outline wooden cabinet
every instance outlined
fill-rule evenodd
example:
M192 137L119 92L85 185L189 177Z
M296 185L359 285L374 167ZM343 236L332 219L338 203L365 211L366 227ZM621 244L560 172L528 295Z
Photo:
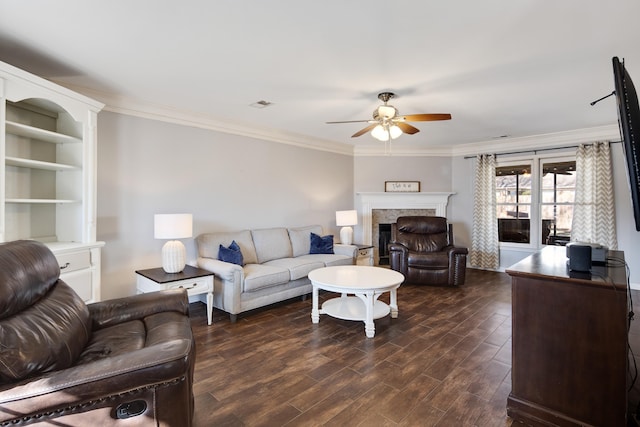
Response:
M72 281L87 303L100 300L100 242L96 242L96 153L97 113L103 108L102 104L0 61L0 175L3 181L0 190L0 242L22 239L34 239L49 245L61 264L63 279ZM80 259L84 260L74 272L64 269L70 254L74 255L74 269Z
M507 413L514 419L533 425L578 425L625 426L627 409L627 320L628 316L627 291L627 279L623 252L610 251L609 258L615 258L608 267L593 266L592 274L570 273L566 266L565 247L547 247L506 270L512 279L512 389L507 402Z

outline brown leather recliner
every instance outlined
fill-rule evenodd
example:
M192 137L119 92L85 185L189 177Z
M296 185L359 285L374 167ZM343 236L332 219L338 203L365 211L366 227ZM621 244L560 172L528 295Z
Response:
M452 228L444 217L424 216L406 216L397 218L396 223L391 224L391 241L389 245L390 267L404 275L406 283L433 285L446 285L455 286L463 284L465 280L467 248L454 246Z
M53 426L191 426L193 417L194 403L192 388L195 354L195 344L188 315L188 299L185 289L144 294L86 305L66 283L59 279L60 268L53 253L42 243L24 240L0 244L0 426L19 426L40 423Z

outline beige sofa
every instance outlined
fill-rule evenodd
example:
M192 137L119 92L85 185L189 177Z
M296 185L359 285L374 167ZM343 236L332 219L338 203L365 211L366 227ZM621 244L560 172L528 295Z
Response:
M213 303L214 307L229 313L232 322L236 322L237 314L278 302L311 293L312 287L307 276L310 271L326 266L355 264L357 255L357 247L353 245L333 244L333 254L310 254L311 242L311 233L323 236L322 226L312 225L303 227L289 228L282 227L276 228L245 230L233 232L218 232L201 234L196 239L198 251L198 267L214 272L214 286ZM234 240L239 245L243 260L243 266L218 259L220 246L229 247Z

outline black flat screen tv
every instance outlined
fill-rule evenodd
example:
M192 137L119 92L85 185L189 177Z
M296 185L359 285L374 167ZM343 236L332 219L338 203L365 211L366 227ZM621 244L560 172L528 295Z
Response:
M617 57L612 57L616 99L618 106L618 119L623 146L624 155L626 160L628 178L635 221L637 231L640 231L640 118L640 110L637 94L631 78L628 73L624 64L624 59L621 63Z

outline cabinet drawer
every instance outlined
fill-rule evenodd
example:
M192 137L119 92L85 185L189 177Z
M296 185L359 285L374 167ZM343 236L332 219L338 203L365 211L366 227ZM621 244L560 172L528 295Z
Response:
M70 272L61 275L61 279L71 287L85 302L91 300L93 296L92 293L92 271L88 269L83 270Z
M56 254L56 257L60 266L61 274L63 274L83 269L88 269L90 266L90 251L81 251L77 252L62 254Z
M359 249L358 256L361 257L369 257L371 253L371 249L361 249L360 251Z
M189 279L171 283L167 285L167 289L174 289L181 288L187 289L189 295L193 295L197 294L206 293L209 289L209 281L205 278L198 278L196 279Z

